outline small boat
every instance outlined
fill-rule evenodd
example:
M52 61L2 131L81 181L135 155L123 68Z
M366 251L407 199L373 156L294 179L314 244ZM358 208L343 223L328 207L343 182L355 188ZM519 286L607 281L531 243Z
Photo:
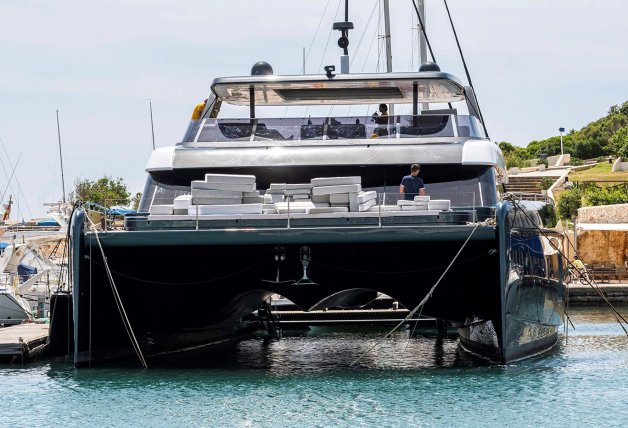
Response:
M41 253L39 245L35 243L22 243L18 244L11 242L0 246L2 253L0 257L0 295L3 303L0 304L0 324L16 324L32 319L35 313L40 317L45 317L48 311L51 291L60 289L60 267Z
M19 283L19 279L18 268L25 252L24 246L16 248L12 245L3 245L0 257L0 324L5 325L19 324L27 320L32 319L31 308L27 300L19 295L17 288Z

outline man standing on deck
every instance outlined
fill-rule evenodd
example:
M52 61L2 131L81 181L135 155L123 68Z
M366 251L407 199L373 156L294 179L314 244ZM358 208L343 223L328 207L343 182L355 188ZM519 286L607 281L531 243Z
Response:
M196 105L193 111L191 119L193 120L197 120L201 119L202 112L204 111L206 104L208 100L206 98L203 102Z
M423 180L418 176L420 169L420 164L412 164L411 167L411 174L403 177L400 186L399 192L404 194L404 200L414 200L415 195L425 195L425 188Z

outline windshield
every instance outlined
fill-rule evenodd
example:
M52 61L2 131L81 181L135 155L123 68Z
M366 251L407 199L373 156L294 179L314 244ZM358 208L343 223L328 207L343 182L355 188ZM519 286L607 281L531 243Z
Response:
M353 139L386 138L447 137L461 137L486 138L475 116L457 115L423 114L419 115L376 116L285 118L241 119L207 119L191 121L182 142L265 141L269 140L280 141Z

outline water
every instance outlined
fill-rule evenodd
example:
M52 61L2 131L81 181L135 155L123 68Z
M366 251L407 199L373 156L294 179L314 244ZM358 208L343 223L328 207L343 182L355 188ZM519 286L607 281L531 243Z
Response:
M628 426L628 339L606 309L573 309L572 318L577 330L570 330L567 345L564 340L549 354L504 366L494 366L459 352L455 338L418 337L408 340L403 333L398 334L352 366L352 362L382 336L382 331L320 330L284 338L279 341L246 340L198 364L177 364L142 370L131 367L110 367L78 370L60 362L44 362L23 366L0 366L0 390L2 394L0 426L224 426L233 427L266 426L500 426Z

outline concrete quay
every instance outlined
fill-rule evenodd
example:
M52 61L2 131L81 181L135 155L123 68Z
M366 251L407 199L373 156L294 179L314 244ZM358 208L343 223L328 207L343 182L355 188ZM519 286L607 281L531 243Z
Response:
M22 324L0 328L0 362L4 363L9 362L25 362L41 356L44 352L48 344L49 330L49 324L31 323L24 323Z
M598 282L592 285L586 284L582 284L579 282L568 284L568 296L570 306L602 305L606 304L603 298L597 290L599 290L611 304L628 304L628 280L613 280L602 283Z

